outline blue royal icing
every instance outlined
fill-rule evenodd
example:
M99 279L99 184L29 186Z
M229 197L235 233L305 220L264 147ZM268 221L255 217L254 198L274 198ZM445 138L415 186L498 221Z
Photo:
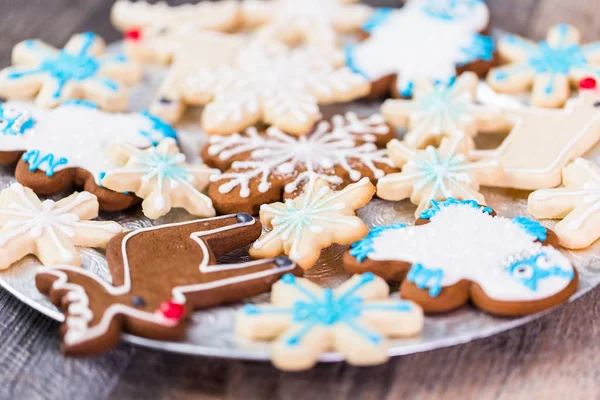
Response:
M482 3L482 0L428 0L423 7L423 11L430 16L442 20L449 21L460 20L469 16L473 11L475 7Z
M428 269L420 263L413 264L407 276L408 281L412 282L420 289L428 289L428 292L431 297L437 297L440 293L442 289L442 280L444 276L444 271L440 269Z
M374 251L373 247L374 239L381 236L382 232L389 230L395 230L407 228L405 224L398 223L394 224L385 226L378 226L371 229L366 237L356 242L351 245L350 254L351 256L356 258L359 263L360 263L366 259L370 253Z
M173 127L158 117L151 114L147 111L143 111L139 114L148 119L151 124L151 127L149 131L141 130L140 134L147 138L155 147L162 139L169 138L177 139L177 133Z
M0 132L4 135L9 135L13 136L22 135L35 126L36 121L32 118L28 112L20 111L5 106L7 104L0 103Z
M537 290L539 281L553 277L565 278L571 281L574 277L574 271L565 271L558 266L542 267L538 264L548 262L546 254L542 252L538 254L527 257L512 263L506 267L511 276L528 288L533 291Z
M419 214L419 218L426 220L430 219L438 213L444 208L453 205L464 205L469 206L473 208L479 209L483 212L491 215L493 211L491 207L479 205L477 201L471 200L457 200L454 198L449 198L443 202L439 202L435 200L431 200L430 204L430 208L423 211Z
M541 242L546 241L547 237L547 229L542 225L538 222L525 217L516 217L511 220L522 228L529 234L537 238Z
M41 156L40 150L31 150L23 154L22 158L25 162L29 163L29 170L32 171L39 169L42 164L46 164L47 167L45 172L48 177L53 177L55 170L58 166L67 164L68 160L63 157L57 158L51 153Z

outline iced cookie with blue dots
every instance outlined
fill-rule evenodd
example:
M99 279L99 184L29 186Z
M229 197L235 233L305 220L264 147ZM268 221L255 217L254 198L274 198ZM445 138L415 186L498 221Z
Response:
M583 78L590 77L600 81L600 41L585 45L581 45L582 38L580 32L574 27L564 24L558 24L550 29L546 40L536 43L514 35L506 35L498 42L498 53L508 64L491 70L488 76L487 81L494 90L503 93L517 93L531 90L531 104L540 107L555 108L563 106L571 94L571 88L576 87Z
M491 208L470 200L457 200L452 198L442 202L432 201L430 207L422 212L414 226L398 224L373 228L365 238L353 244L344 256L345 268L351 273L373 272L388 281L402 282L400 289L401 297L417 302L428 313L447 312L458 308L470 301L475 307L490 313L503 316L519 316L539 312L564 302L575 292L578 284L577 272L569 259L552 245L558 242L555 234L536 221L523 217L508 218L497 216Z
M90 32L74 35L63 49L59 50L39 40L25 40L14 47L12 54L12 66L0 71L0 96L9 99L35 99L37 105L46 108L53 108L69 99L82 99L92 101L105 110L114 112L125 110L128 104L128 93L126 87L141 80L143 72L139 64L129 61L124 55L103 55L105 44L101 38Z

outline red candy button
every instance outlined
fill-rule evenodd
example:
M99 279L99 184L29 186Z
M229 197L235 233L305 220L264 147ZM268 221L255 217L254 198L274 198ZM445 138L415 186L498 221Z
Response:
M165 318L170 319L177 320L181 319L184 313L185 309L184 305L182 304L171 301L161 303L160 307L160 311Z
M140 29L131 29L127 31L126 31L124 35L124 39L126 40L135 41L139 41L141 38L141 33Z
M587 77L587 78L582 79L579 84L580 89L583 90L593 90L597 88L597 80L591 77Z

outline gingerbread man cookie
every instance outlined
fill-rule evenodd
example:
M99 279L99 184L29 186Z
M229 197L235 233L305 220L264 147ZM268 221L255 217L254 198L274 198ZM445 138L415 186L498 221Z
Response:
M490 71L487 81L494 90L505 93L518 93L532 88L531 104L540 107L561 107L570 96L571 91L570 87L575 86L585 77L592 77L596 80L600 79L600 42L593 43L585 46L580 45L581 35L577 29L565 24L559 24L550 29L546 41L535 43L514 35L505 35L498 44L499 55L510 63Z
M363 74L373 83L373 95L384 95L391 85L393 94L407 98L412 94L415 82L420 79L447 83L458 73L470 68L481 74L486 72L493 57L494 45L492 39L479 34L487 29L489 22L489 10L482 0L441 1L437 0L409 0L401 10L381 9L373 15L363 28L370 36L364 41L346 49L346 64L354 71Z
M9 99L27 99L34 98L37 105L47 108L55 107L66 100L83 98L94 102L107 111L121 111L126 109L128 104L128 92L122 85L131 85L142 79L142 70L139 65L130 61L123 55L102 56L105 45L103 40L90 32L74 35L62 50L58 50L38 40L26 40L16 45L13 50L12 57L13 66L0 71L0 96Z
M429 145L425 150L414 150L394 138L388 145L389 155L398 168L402 168L402 172L390 174L380 179L377 185L377 196L383 199L397 201L409 198L413 204L418 205L415 215L418 215L430 204L431 200L445 200L451 197L463 200L473 200L485 205L485 199L479 192L479 182L483 176L489 181L501 175L502 169L498 161L490 161L470 162L467 158L466 146L463 140L450 141L445 139L438 150Z
M240 53L235 67L223 66L219 68L201 68L186 80L184 95L189 102L200 105L206 104L202 118L202 125L207 134L212 135L218 134L225 135L240 131L261 121L274 126L290 134L298 136L308 134L321 117L319 105L352 100L366 95L370 89L370 84L362 76L353 73L346 68L336 68L332 58L322 51L314 48L290 50L278 43L255 41Z
M491 208L478 205L475 201L460 201L450 199L443 203L432 202L432 207L421 214L416 226L409 227L399 224L373 229L367 237L353 245L352 249L344 255L344 260L348 271L354 273L372 271L389 280L404 279L399 290L403 298L415 301L427 312L442 312L456 309L470 300L476 307L494 314L506 316L518 316L539 312L566 301L576 290L578 282L577 274L570 261L549 243L556 240L553 233L534 221L521 217L510 219L493 215Z
M325 180L318 178L310 181L302 195L294 199L288 199L283 203L263 204L260 209L260 215L261 221L269 231L262 235L253 245L250 250L250 255L255 258L273 257L282 254L286 254L306 271L318 260L321 250L335 244L349 244L367 234L368 229L360 218L356 216L355 211L367 204L375 193L375 187L370 183L368 178L364 178L338 192L332 190Z
M117 344L122 331L149 338L166 340L181 339L185 333L186 317L193 309L230 303L267 291L284 273L300 273L299 269L286 257L235 264L217 264L217 257L248 245L261 234L261 224L249 215L241 213L208 219L184 222L146 228L121 235L110 241L107 248L107 260L112 279L112 285L89 271L62 265L42 270L36 277L36 284L41 293L48 294L53 302L65 311L63 352L73 355L94 355L108 350Z
M278 369L294 371L308 369L315 365L320 355L329 350L339 351L350 364L362 366L381 364L389 359L387 337L407 337L416 335L422 331L424 323L423 312L419 306L410 301L389 299L389 288L384 280L370 273L355 276L336 289L322 288L306 279L298 278L288 274L273 286L270 304L246 305L239 311L236 322L236 331L238 335L255 340L276 340L271 349L271 360Z
M142 204L143 213L149 218L156 219L168 213L172 207L184 207L190 214L205 217L215 216L216 212L209 197L200 192L208 186L210 176L220 172L203 165L193 165L186 163L185 155L179 151L174 139L169 138L162 141L157 147L153 147L143 150L126 143L113 144L108 151L110 157L118 164L122 164L122 167L107 170L102 176L101 184L105 187L118 192L133 192L144 200Z
M562 219L556 226L555 230L562 246L569 248L579 249L588 247L600 237L600 166L584 159L579 158L564 168L562 172L563 187L554 189L543 189L531 193L528 200L528 211L537 218L545 218Z
M259 38L274 39L292 46L302 43L310 45L323 46L334 49L338 41L338 33L346 33L359 30L372 13L372 9L366 5L356 4L358 0L247 0L241 3L241 13L245 23L251 26L260 26L256 34Z
M273 126L261 134L254 128L249 128L244 135L211 136L201 155L205 162L224 171L222 175L213 176L208 192L219 212L226 213L236 210L257 214L260 206L284 198L297 196L311 179L321 177L335 188L341 188L366 176L374 182L388 173L396 171L385 149L381 149L395 134L379 114L360 119L354 112L335 116L329 121L321 121L312 133L306 136L296 137L288 135Z
M81 265L81 258L75 246L90 247L105 247L111 238L122 232L122 228L118 223L112 222L88 221L98 216L99 205L95 196L87 192L75 193L57 202L50 200L41 201L32 190L17 183L15 183L0 192L0 270L7 269L15 262L30 254L34 255L46 266L59 263L77 266Z

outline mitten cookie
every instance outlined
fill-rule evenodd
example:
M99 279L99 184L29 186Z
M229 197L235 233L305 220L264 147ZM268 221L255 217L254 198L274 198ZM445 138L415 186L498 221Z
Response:
M13 50L12 57L13 66L0 71L0 96L9 99L27 99L34 98L37 105L47 108L55 107L66 100L80 98L92 101L107 111L121 111L126 109L128 104L128 92L122 85L131 85L141 80L143 71L139 65L129 61L122 55L102 56L105 45L103 40L90 32L74 35L62 50L58 50L38 40L27 40L16 45Z
M221 213L228 213L237 209L254 215L258 213L260 205L296 196L301 193L306 183L317 177L323 178L336 190L367 176L374 183L386 174L397 171L383 148L395 135L379 114L360 119L353 113L348 113L344 116L334 116L331 121L321 121L311 134L297 138L272 127L261 133L254 128L249 128L244 135L236 134L229 136L211 136L201 155L207 164L223 170L224 174L213 176L208 192L217 210Z
M49 295L54 304L60 305L66 314L63 326L63 352L72 355L92 355L106 351L117 344L122 331L149 338L166 340L181 339L185 333L186 317L194 308L214 306L237 301L269 290L272 284L285 273L300 273L299 269L286 257L236 264L217 264L217 257L248 245L261 234L261 224L249 215L241 213L208 219L145 228L114 238L107 247L107 259L112 278L111 285L89 271L67 266L57 266L40 271L36 277L36 285L41 292Z
M460 201L450 199L443 203L432 202L432 207L421 214L416 226L408 227L399 224L373 229L367 237L357 243L345 254L344 259L347 270L352 273L371 271L390 281L403 280L400 290L401 297L415 301L427 312L442 312L456 309L470 300L476 307L494 314L506 316L517 316L536 313L566 301L576 290L578 282L577 274L570 261L549 243L556 241L553 233L534 221L521 217L511 219L495 216L490 208L478 205L475 201Z
M283 253L287 255L306 271L318 260L321 250L335 244L349 244L367 235L368 229L361 219L355 215L355 211L367 204L375 193L375 188L366 177L338 192L332 190L325 180L319 178L310 181L302 195L294 199L287 199L285 203L264 204L260 209L260 215L261 221L269 230L260 237L253 245L250 250L250 255L255 258L273 257Z
M315 365L320 355L329 350L339 351L350 364L362 366L381 364L389 359L387 337L404 337L416 335L422 331L424 322L423 313L420 307L411 301L389 300L389 288L384 280L370 273L355 276L336 289L322 288L306 279L298 278L288 274L273 286L271 304L247 305L239 311L236 323L236 334L255 340L275 340L271 352L271 361L279 369L296 371L310 368Z
M346 62L349 68L367 77L373 83L371 95L384 95L390 90L396 96L408 97L412 94L415 82L420 79L426 79L432 82L449 82L458 73L467 70L472 70L483 76L488 71L493 57L494 45L491 38L480 34L486 30L489 24L489 10L483 1L462 0L454 1L424 0L408 0L401 10L379 9L362 28L369 36L366 40L348 48L346 52Z
M87 192L75 193L57 202L50 200L41 201L32 190L15 183L0 192L0 270L8 268L15 262L30 254L37 256L41 263L47 266L59 263L77 266L81 265L81 258L75 246L104 248L112 237L122 232L122 228L118 223L112 222L88 221L98 216L99 205L95 196Z
M531 104L540 107L562 107L571 94L571 86L577 86L580 80L589 76L600 80L600 42L593 43L585 46L580 45L581 35L577 29L565 24L560 24L551 28L548 33L547 40L535 43L514 35L506 35L498 42L498 52L509 64L490 71L487 80L491 87L499 92L508 93L518 93L527 90L532 90Z

